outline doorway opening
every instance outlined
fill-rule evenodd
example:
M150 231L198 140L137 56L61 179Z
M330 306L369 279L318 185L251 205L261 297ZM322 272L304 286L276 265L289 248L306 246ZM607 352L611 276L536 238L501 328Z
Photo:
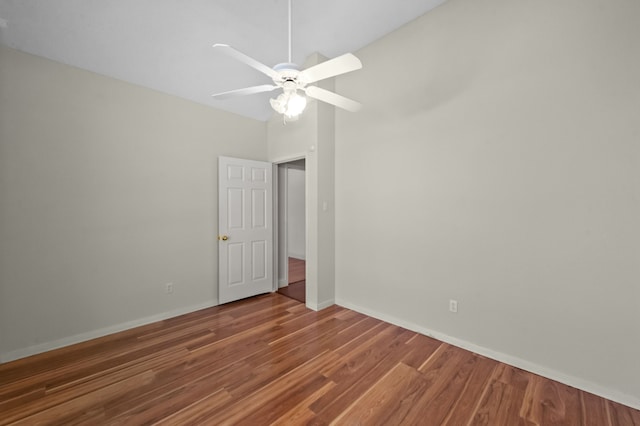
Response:
M286 296L305 303L306 299L306 229L305 190L305 159L284 163L278 165L278 258L278 292Z
M306 302L306 293L305 270L305 260L298 259L289 257L288 261L289 277L288 285L278 289L278 292L283 295L304 303Z

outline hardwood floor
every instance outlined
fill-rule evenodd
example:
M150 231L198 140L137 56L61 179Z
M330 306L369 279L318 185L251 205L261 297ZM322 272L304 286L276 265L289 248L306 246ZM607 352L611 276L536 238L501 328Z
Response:
M306 264L305 260L288 257L288 283L290 284L306 280L305 279L306 269Z
M289 284L288 286L279 288L278 293L291 298L298 301L302 303L306 303L306 285L305 281L300 281L295 283Z
M595 396L335 305L318 313L293 300L273 293L177 317L32 357L0 365L0 424L119 425L125 424L202 425L325 424L514 425L640 425L640 411Z
M305 304L306 298L306 264L305 260L298 259L289 257L288 260L288 285L278 289L278 293L294 299Z

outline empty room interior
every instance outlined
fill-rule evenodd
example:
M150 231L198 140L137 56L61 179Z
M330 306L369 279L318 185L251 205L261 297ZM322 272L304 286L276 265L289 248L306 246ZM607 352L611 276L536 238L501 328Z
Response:
M0 0L0 414L0 424L209 424L640 425L640 2L629 0L443 0L316 2L305 0L174 2ZM298 115L281 110L278 101L301 94L307 107ZM290 274L302 288L303 302L286 296ZM253 86L248 95L226 99L227 91Z

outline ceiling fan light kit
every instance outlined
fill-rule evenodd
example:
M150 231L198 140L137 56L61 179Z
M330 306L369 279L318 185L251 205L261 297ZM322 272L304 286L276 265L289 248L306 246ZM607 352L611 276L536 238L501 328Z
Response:
M305 110L307 102L306 97L305 97L297 93L295 84L289 83L288 88L286 83L283 88L283 93L275 98L270 99L271 107L277 112L284 115L286 119L294 120Z
M214 44L213 47L226 55L246 64L272 78L273 84L267 84L224 92L212 95L215 99L227 99L233 97L268 92L278 89L282 89L282 93L270 100L271 105L274 110L283 116L284 122L296 120L306 107L307 99L302 93L311 98L354 112L361 108L361 104L338 94L315 86L307 86L312 83L363 68L360 60L351 53L347 53L301 71L297 65L291 62L291 0L289 0L289 61L271 68L226 44Z

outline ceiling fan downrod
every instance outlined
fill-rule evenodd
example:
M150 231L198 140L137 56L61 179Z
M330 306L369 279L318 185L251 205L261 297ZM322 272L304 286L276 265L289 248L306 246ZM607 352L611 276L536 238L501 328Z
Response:
M288 0L288 62L292 64L292 0Z

